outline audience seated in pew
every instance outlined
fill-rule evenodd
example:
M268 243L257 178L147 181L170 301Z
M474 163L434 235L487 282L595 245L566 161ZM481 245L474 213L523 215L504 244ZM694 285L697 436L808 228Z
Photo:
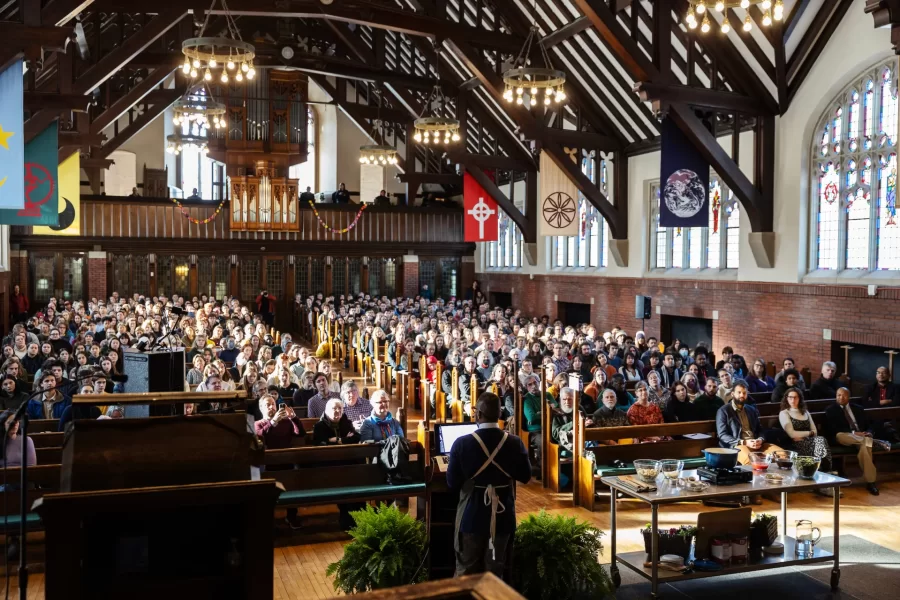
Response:
M802 392L797 388L789 388L781 400L779 419L780 424L791 442L790 449L795 451L801 456L811 456L821 460L820 471L830 472L832 467L830 448L825 437L819 435L815 423L807 410L806 405Z
M810 399L826 399L835 398L837 390L842 386L836 377L836 366L834 362L827 361L822 364L821 371L821 375L810 387L808 395Z
M370 415L364 419L360 428L360 441L364 443L375 442L382 442L393 436L406 437L399 421L389 412L390 396L385 390L376 390L369 400L372 407Z
M783 450L781 447L763 441L759 415L757 409L752 405L746 403L748 392L747 385L741 381L735 384L731 391L731 400L719 409L716 416L716 427L719 446L725 448L733 448L739 450L738 462L743 465L750 464L750 452L761 452L768 454Z
M827 430L830 442L838 445L858 448L857 457L862 470L867 489L872 495L879 495L880 492L876 484L876 471L872 456L873 448L877 446L881 449L887 451L891 450L890 442L873 439L872 425L866 415L865 410L861 405L850 402L850 392L846 387L840 387L837 392L835 403L826 409L825 414L827 421Z
M630 424L628 417L625 411L618 403L617 397L615 391L611 389L606 389L602 392L600 405L593 414L591 420L594 427L613 427L626 426ZM586 426L592 426L588 424L586 419Z

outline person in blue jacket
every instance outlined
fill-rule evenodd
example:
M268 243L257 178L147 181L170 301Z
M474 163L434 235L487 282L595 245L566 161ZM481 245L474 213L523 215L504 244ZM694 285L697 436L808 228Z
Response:
M56 377L50 372L46 372L41 376L40 383L40 389L44 391L42 394L29 400L26 410L27 415L32 419L60 419L68 406L71 405L71 399L56 388L57 382Z
M515 510L515 482L527 483L531 477L531 467L527 451L521 439L500 429L498 425L502 403L496 394L485 392L477 398L475 418L478 428L475 432L461 437L452 445L446 477L448 488L460 491L455 530L456 576L490 571L499 577L503 576L505 565L511 554L516 521Z
M389 411L389 396L386 391L379 389L371 395L370 402L373 408L371 414L362 423L360 430L360 439L362 443L384 441L394 435L404 437L404 432L400 424Z

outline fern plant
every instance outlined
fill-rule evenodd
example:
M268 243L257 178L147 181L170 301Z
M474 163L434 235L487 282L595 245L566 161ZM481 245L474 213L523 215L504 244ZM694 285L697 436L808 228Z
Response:
M515 536L515 560L513 572L513 584L516 590L530 600L567 600L577 598L601 598L614 594L614 586L608 574L598 562L603 549L601 539L604 533L586 522L560 516L552 517L542 510L538 515L531 515L518 525Z
M424 523L414 519L394 506L382 503L377 509L369 505L358 511L350 512L356 524L349 532L353 540L345 547L343 557L338 561L329 565L325 574L334 577L334 589L349 594L421 582L426 578L426 570L423 565L426 548L426 533Z

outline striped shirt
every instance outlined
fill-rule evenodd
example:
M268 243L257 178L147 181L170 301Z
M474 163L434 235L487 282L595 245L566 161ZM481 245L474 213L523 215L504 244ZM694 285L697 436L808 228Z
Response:
M332 399L340 399L340 394L332 392L327 392L324 397L318 393L309 400L308 407L308 418L320 418L324 412L328 401Z

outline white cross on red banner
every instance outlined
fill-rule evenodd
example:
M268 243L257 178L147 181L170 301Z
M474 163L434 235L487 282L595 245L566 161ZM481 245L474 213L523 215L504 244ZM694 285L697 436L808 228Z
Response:
M498 221L499 209L496 202L472 176L466 173L464 177L464 194L465 242L485 242L498 240Z

